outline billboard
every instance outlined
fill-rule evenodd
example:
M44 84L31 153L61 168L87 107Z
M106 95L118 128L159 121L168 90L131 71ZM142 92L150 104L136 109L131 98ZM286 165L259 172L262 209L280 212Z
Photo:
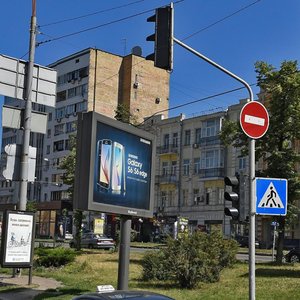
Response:
M1 244L1 263L2 267L31 267L33 262L33 241L35 224L34 213L30 212L16 211L6 211L3 226Z
M74 207L80 209L135 216L152 217L153 212L154 168L154 136L148 132L138 129L131 125L123 123L93 112L79 114L78 119L77 162L75 184Z

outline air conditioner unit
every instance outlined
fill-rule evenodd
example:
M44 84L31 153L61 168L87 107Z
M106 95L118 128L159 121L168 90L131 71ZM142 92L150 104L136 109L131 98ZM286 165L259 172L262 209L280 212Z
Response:
M195 143L193 145L194 150L195 149L199 148L199 144Z

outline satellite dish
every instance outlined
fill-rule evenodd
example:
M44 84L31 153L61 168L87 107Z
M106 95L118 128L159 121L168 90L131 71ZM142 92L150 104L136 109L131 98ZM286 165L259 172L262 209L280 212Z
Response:
M142 48L140 46L136 46L132 48L132 54L138 56L142 56Z

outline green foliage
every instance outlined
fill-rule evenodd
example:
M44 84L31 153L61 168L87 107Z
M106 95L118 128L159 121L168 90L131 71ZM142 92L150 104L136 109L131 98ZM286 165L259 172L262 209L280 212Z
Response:
M27 201L26 206L26 211L35 212L37 211L37 202L33 200L31 201Z
M74 188L75 177L76 161L76 142L77 140L75 135L69 135L69 139L70 149L69 155L64 157L61 162L59 166L59 168L64 170L65 172L63 178L64 184L65 184L69 185L68 192L71 199L73 198Z
M255 154L256 160L263 159L266 168L256 174L262 177L279 178L284 178L288 179L288 197L289 201L287 217L278 217L279 227L279 232L277 250L277 262L282 262L284 232L286 225L291 226L298 222L298 218L299 210L296 206L295 200L299 199L300 181L296 166L299 166L300 157L295 143L300 139L300 74L296 61L284 61L278 70L272 65L260 61L255 64L258 85L261 89L261 93L260 98L263 99L270 115L269 128L265 136L256 141ZM243 155L247 154L248 143L239 126L230 121L225 120L220 137L224 145L232 145L241 149Z
M135 124L137 123L137 117L130 112L130 108L128 105L124 104L118 104L117 108L115 111L115 119L124 123Z
M199 282L215 282L219 280L221 270L226 267L230 267L234 264L238 246L236 242L232 240L224 240L221 234L216 232L209 234L199 232L195 232L192 236L184 235L176 240L169 238L167 241L167 247L155 252L147 253L142 261L143 270L142 277L145 280L170 280L174 281L182 288L195 288Z
M74 239L75 241L75 247L78 252L81 248L81 243L82 229L81 224L82 226L83 216L83 212L80 210L75 210L73 215L74 221L75 231L75 235Z
M38 266L49 267L59 267L65 265L74 261L75 259L76 254L73 250L60 247L56 248L38 248L34 251L37 256L35 262Z

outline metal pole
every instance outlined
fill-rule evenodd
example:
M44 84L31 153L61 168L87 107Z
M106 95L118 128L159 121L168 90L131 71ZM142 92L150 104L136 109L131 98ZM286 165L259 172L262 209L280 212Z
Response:
M120 238L119 253L118 277L118 290L128 290L128 282L129 266L130 248L130 244L131 222L131 218L127 216L121 216L120 222L121 222Z
M250 162L249 169L250 177L249 175L250 197L249 205L250 221L250 229L249 252L249 299L254 300L255 298L255 140L250 138L249 145L249 156ZM173 37L173 41L184 48L202 59L241 83L245 86L249 94L249 100L253 102L253 93L251 88L248 83L233 73L218 64L197 51L180 41Z
M20 181L19 204L18 209L25 211L26 209L27 196L28 174L28 164L29 148L31 125L31 119L32 99L31 101L32 91L33 73L36 38L36 0L32 0L32 12L30 30L29 60L27 66L26 76L25 101L25 106L23 128L23 141L21 158L20 167Z

